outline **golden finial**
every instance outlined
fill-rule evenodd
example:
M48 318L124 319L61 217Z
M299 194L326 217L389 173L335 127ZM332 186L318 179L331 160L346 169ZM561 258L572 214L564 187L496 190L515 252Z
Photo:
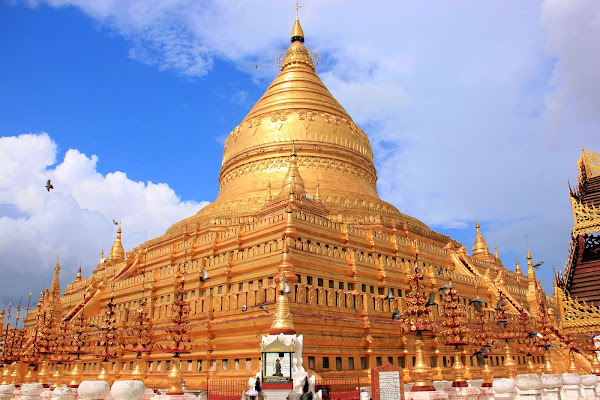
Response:
M319 181L317 177L316 182L316 189L314 199L316 201L320 201Z
M82 279L81 266L80 266L78 270L77 276L76 277L76 281L80 281Z
M489 252L488 246L483 237L480 230L480 225L476 217L476 237L475 242L473 248L473 256L476 258L482 258L491 261L488 257L493 257Z
M267 189L266 202L271 202L272 200L271 186L271 182L269 181L268 180Z
M522 271L519 264L518 258L516 258L516 273L520 275L522 275Z
M52 283L51 282L50 291L54 294L60 295L59 273L60 269L58 251L57 253L57 260L55 268L55 271Z
M527 253L526 258L529 260L533 259L532 258L529 248L528 236L526 234L526 239Z
M499 259L498 248L497 250L497 246L495 243L494 247L495 251L495 255L496 259Z
M296 18L292 31L291 38L291 42L299 41L299 42L303 43L304 41L304 36L302 28L299 21L299 16L298 14L299 8L303 7L299 5L298 6L298 2L296 2Z
M286 271L281 267L279 276L279 280L277 288L278 292L278 297L276 305L276 310L273 316L273 321L269 333L270 335L287 334L296 334L292 318L287 295L291 290L286 278ZM287 246L284 244L283 260L282 265L287 260Z

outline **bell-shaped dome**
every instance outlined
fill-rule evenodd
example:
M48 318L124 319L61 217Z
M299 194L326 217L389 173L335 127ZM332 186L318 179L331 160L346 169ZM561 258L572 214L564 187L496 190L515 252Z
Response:
M281 63L281 71L243 120L230 134L225 143L221 170L219 175L220 189L217 199L194 216L174 225L171 230L206 219L256 216L270 192L270 186L279 187L287 177L291 151L298 155L296 161L307 194L314 196L319 185L319 199L338 221L358 222L363 219L373 220L373 215L406 220L428 229L422 222L402 214L394 207L378 198L376 186L377 176L373 161L372 149L368 138L328 90L315 72L315 62L311 53L304 45L304 33L297 18L292 33L291 43Z

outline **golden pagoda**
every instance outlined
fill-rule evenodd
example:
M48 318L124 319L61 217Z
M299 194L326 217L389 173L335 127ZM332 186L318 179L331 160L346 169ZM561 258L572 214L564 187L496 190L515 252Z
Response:
M415 358L413 337L392 314L405 312L410 273L418 269L423 276L423 287L433 292L451 280L469 324L475 324L477 315L469 304L470 299L480 299L487 316L500 297L505 299L506 314L515 320L520 311L533 316L541 302L549 314L557 307L553 299L544 294L533 277L504 268L498 256L491 254L476 222L476 243L471 256L462 244L429 228L426 224L401 212L378 197L376 185L377 175L369 139L332 95L315 72L316 60L305 46L303 29L296 17L289 47L281 61L280 73L225 142L217 199L194 215L172 225L164 235L148 241L125 253L121 241L121 225L107 259L102 258L89 277L76 276L56 302L63 308L57 319L73 321L84 312L89 325L100 326L109 301L114 304L117 328L125 335L136 323L134 311L139 307L141 289L152 325L154 346L137 359L135 352L123 352L108 361L110 374L121 379L136 376L134 369L142 359L147 387L168 388L172 356L163 351L165 327L172 323L173 301L189 303L187 334L191 340L189 350L178 358L187 389L206 389L209 381L254 377L260 368L259 338L270 333L295 332L304 336L303 360L306 371L321 378L353 377L366 384L370 380L370 369L386 362L410 369ZM435 368L437 379L451 379L455 349L435 339L435 333L425 335L426 364ZM82 379L96 379L103 363L91 352L80 355ZM462 360L471 378L482 377L482 368L467 355ZM490 359L494 377L507 375L497 357ZM431 309L432 318L439 323L442 312L438 306ZM26 319L26 327L34 327L37 308ZM519 360L517 367L526 370L524 354L513 353ZM184 269L186 278L183 283L174 278ZM477 348L466 344L464 354L472 354ZM176 299L173 282L183 285ZM542 366L542 358L533 361ZM58 268L55 277L58 287Z

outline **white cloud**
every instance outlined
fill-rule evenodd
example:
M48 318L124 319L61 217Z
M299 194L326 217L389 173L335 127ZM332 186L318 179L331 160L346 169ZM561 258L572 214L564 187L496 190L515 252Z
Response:
M472 1L426 3L402 2L354 2L351 7L336 0L306 1L300 13L308 47L322 51L321 76L342 105L361 124L372 140L378 170L380 195L406 213L421 219L435 228L469 226L477 215L484 224L488 240L498 240L499 249L524 254L523 234L530 233L533 248L550 265L562 266L566 257L568 233L572 225L565 181L576 177L575 163L583 146L600 152L600 142L597 130L600 105L600 60L597 56L600 12L595 0L525 2L521 1L488 2ZM52 6L74 6L130 40L132 57L184 75L201 76L208 74L216 57L230 61L259 80L272 79L276 72L270 65L273 52L285 45L294 19L291 4L279 1L144 1L47 0ZM97 178L129 193L126 197L136 199L142 189L118 173L96 178L89 173L87 183L92 186ZM74 153L68 160L94 172L95 159ZM91 198L73 190L82 207L101 207L103 196ZM29 193L21 193L22 203L38 201ZM148 184L144 192L161 188ZM552 283L549 279L543 283L548 290ZM111 215L119 212L107 206ZM142 208L136 218L149 210ZM544 234L535 241L536 232Z
M0 234L0 252L3 256L0 265L4 277L1 289L3 299L15 299L20 293L22 287L34 277L39 290L51 283L56 252L60 252L63 286L75 276L78 266L82 265L85 273L90 273L97 263L103 247L107 254L115 239L116 229L112 222L113 218L123 221L123 245L127 251L148 239L161 235L173 223L196 213L207 202L182 201L168 185L131 181L123 172L115 172L103 175L96 171L97 156L89 157L73 149L68 150L60 163L55 165L58 148L47 133L0 138L0 170L6 171L0 182ZM48 193L44 186L47 179L51 179L55 189Z
M600 9L597 2L593 0L575 0L569 1L545 0L542 4L542 14L541 23L548 35L547 49L548 53L556 58L556 63L552 77L555 90L547 96L547 102L549 113L549 123L554 133L564 129L572 129L571 124L581 119L587 122L592 120L595 124L591 127L586 124L576 124L577 129L586 130L590 138L598 136L597 127L600 122L600 73L600 57L598 57L598 38L600 38Z

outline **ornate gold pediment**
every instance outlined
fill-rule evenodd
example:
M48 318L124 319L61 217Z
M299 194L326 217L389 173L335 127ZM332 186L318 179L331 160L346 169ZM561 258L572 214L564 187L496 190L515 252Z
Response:
M597 208L591 205L584 204L578 201L573 197L571 197L571 202L574 221L574 226L573 231L574 235L591 234L591 233L600 232L600 210Z
M578 161L578 167L582 161L585 167L586 173L588 179L596 176L600 175L600 154L589 151L583 148L581 157Z
M561 326L564 333L584 333L595 334L600 331L600 307L589 304L585 302L580 302L572 298L561 289L556 287L555 292L560 318L562 322Z

